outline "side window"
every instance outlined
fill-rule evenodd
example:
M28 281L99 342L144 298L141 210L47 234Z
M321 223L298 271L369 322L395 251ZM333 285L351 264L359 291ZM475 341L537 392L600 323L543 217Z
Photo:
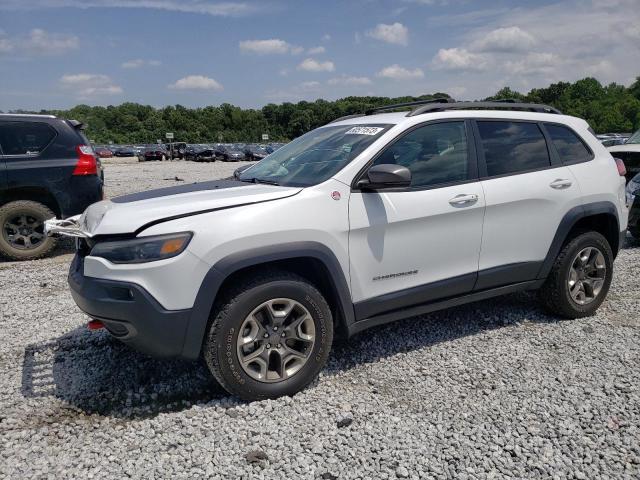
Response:
M468 153L465 126L463 121L430 124L416 129L407 134L388 147L376 160L374 164L397 164L407 167L412 173L412 187L424 187L468 180Z
M45 123L29 122L0 122L0 145L4 155L38 155L52 141L56 134L54 130Z
M575 163L587 161L592 158L592 154L580 138L570 129L561 125L549 124L544 125L562 161L566 163Z
M485 158L488 176L494 176L527 171L547 167L551 165L550 157L545 138L537 124L533 123L502 121L477 121Z

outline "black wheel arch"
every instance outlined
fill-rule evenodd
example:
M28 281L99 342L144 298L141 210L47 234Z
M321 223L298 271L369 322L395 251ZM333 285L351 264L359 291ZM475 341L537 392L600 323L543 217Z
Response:
M33 201L44 205L55 213L56 217L60 218L62 214L61 209L58 202L53 194L45 188L35 187L22 187L10 189L0 192L0 206L16 201Z
M539 279L545 279L550 271L556 258L563 246L568 241L580 232L587 230L597 231L607 239L615 258L622 245L622 234L616 206L611 201L600 201L576 206L567 212L561 221L537 277Z
M339 262L331 250L322 243L310 241L302 241L261 247L236 253L222 259L213 266L206 275L197 294L190 318L184 342L182 356L188 358L199 358L212 309L216 300L225 289L225 285L243 275L247 275L256 269L273 268L283 269L295 272L315 285L326 298L332 310L335 325L339 335L346 335L347 329L354 321L354 310L349 286Z

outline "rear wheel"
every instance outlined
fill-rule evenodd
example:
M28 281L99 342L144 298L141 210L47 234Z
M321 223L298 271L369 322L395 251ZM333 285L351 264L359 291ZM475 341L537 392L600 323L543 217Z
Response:
M259 276L241 281L214 308L211 324L204 346L204 356L209 369L221 385L229 392L246 400L257 400L295 394L314 380L325 364L331 347L333 336L333 322L329 306L316 287L297 275L282 271L272 271Z
M604 300L610 287L613 269L613 256L610 246L604 236L596 232L590 231L577 235L564 246L556 259L551 271L539 293L543 303L551 312L566 318L578 318L593 315Z
M56 244L55 239L46 235L44 231L44 221L56 216L49 208L42 204L34 201L14 201L0 207L0 254L12 260L29 260L39 258L46 255L52 251Z

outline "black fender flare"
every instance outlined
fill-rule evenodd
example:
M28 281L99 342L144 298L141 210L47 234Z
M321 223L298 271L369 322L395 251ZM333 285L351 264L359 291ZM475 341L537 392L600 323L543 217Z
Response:
M318 242L308 241L302 241L266 246L234 253L216 262L205 276L198 291L190 316L181 356L185 358L195 359L199 357L211 310L216 297L222 284L229 275L251 266L282 260L301 258L312 258L322 262L329 273L335 296L338 300L336 307L341 311L346 327L354 322L354 309L348 282L336 257L328 247Z
M538 279L545 279L548 275L559 252L569 233L579 220L591 216L601 214L609 214L616 218L618 232L621 231L619 227L620 223L617 210L614 204L609 201L601 201L577 206L568 211L562 219L559 225L550 247L537 276ZM612 248L615 251L619 250L620 244L616 246L612 244Z

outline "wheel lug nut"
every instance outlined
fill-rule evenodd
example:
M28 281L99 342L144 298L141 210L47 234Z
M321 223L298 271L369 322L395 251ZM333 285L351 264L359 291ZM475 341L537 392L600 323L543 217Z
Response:
M274 331L277 331L278 329L277 325L276 327L275 325L273 328Z
M285 337L285 332L282 332L281 337Z
M279 348L277 349L281 348L281 345L280 344L277 344L276 348Z
M268 333L264 333L264 338L268 338L269 336L269 334Z
M269 342L266 346L267 349L270 349L271 348L271 344Z

